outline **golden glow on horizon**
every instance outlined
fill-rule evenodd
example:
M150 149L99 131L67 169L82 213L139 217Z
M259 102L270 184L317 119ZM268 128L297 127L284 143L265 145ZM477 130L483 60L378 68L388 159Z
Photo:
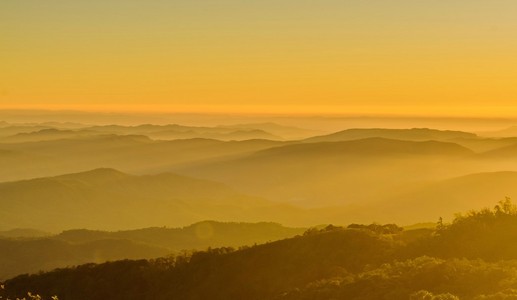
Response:
M424 1L336 1L266 1L242 3L234 0L212 1L158 1L151 3L136 0L76 2L24 0L0 2L0 34L4 42L0 49L0 109L19 108L137 111L277 113L396 114L483 115L517 115L517 79L516 2L507 0L496 3L478 0Z
M233 107L227 106L200 106L192 107L187 105L181 106L169 106L145 105L125 105L122 107L119 105L89 105L85 106L77 105L29 105L25 106L13 105L12 106L6 105L1 110L34 110L62 112L93 112L159 114L168 113L173 114L177 113L182 114L204 114L272 116L276 115L285 116L326 116L330 117L334 116L339 117L369 116L418 117L440 117L495 118L515 118L517 115L517 106L486 106L481 110L475 107L443 106L421 107L423 106L407 106L403 109L386 106L357 106L353 107L325 106L302 107L285 105L283 106L276 105L272 106L237 106Z

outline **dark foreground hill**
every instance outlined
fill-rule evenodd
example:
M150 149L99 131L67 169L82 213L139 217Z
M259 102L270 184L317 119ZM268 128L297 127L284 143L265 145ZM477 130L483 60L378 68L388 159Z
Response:
M110 260L155 258L182 251L202 250L212 247L230 246L235 247L257 244L288 238L304 232L304 228L288 228L275 223L223 223L211 221L206 221L179 228L148 228L135 230L111 232L105 231L77 230L69 230L54 236L47 235L43 238L10 238L0 237L0 280L24 273L31 273L87 263L101 263ZM33 231L23 230L8 231L13 236L34 235Z
M172 251L163 247L155 246L123 239L102 239L90 241L83 243L70 243L62 240L50 238L30 239L5 239L0 238L0 279L4 279L24 273L33 273L82 264L89 263L100 263L108 261L126 259L138 259L155 258L167 255Z
M495 208L472 212L456 218L452 224L447 225L439 222L436 230L424 229L405 231L394 225L352 225L347 228L329 226L321 230L312 229L300 236L236 251L230 248L222 248L154 260L120 261L97 265L91 264L37 275L17 277L5 283L8 296L22 295L28 291L40 293L45 297L56 295L61 299L87 300L106 299L305 299L354 299L375 300L379 299L396 300L404 299L421 300L458 300L515 299L517 284L517 244L512 241L517 240L517 208L507 200L499 203Z

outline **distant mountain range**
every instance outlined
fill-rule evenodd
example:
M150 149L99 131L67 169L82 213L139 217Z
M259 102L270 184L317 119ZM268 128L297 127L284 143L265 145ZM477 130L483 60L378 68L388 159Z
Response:
M143 135L98 135L64 139L19 143L8 143L0 144L0 163L4 166L0 170L0 181L14 180L57 175L104 167L115 168L127 172L145 174L172 171L175 166L217 158L239 155L284 144L284 142L261 140L232 141L228 142L206 139L195 139L164 141L155 141Z
M404 141L379 138L366 139L338 142L303 143L276 147L259 151L246 156L189 166L181 170L184 174L223 182L235 188L239 188L249 194L258 195L266 198L305 206L340 205L376 201L379 197L383 198L399 189L401 185L411 185L417 182L432 180L459 175L468 170L463 164L475 160L476 156L471 150L454 143L431 141Z
M371 138L377 138L396 139L414 141L428 141L432 140L439 141L446 141L461 138L472 139L477 138L477 134L459 131L447 131L424 128L402 129L392 129L376 128L370 129L368 128L349 129L327 135L312 137L305 140L305 142L332 142Z
M273 123L264 123L232 125L209 127L201 127L180 125L176 124L160 125L145 124L136 126L108 125L86 126L66 126L60 127L60 124L44 123L46 124L32 124L12 125L5 123L0 128L0 142L6 143L29 142L51 140L66 138L76 138L86 136L91 136L111 134L124 135L145 135L152 139L163 140L186 139L198 138L213 139L228 141L233 140L265 139L274 140L293 140L306 138L315 134L321 133L320 131L280 125Z
M467 132L424 129L350 129L330 135L295 141L250 140L226 141L211 139L154 140L143 133L156 130L184 128L178 125L109 126L89 127L97 134L71 137L66 136L78 128L46 129L33 134L64 134L63 138L38 141L0 143L0 195L0 201L4 206L0 212L0 230L21 227L39 228L40 222L48 227L41 230L57 231L72 228L123 229L156 226L179 226L207 219L226 221L274 221L289 225L307 226L329 221L335 222L388 220L399 215L403 223L410 223L432 215L423 209L413 218L403 217L394 209L412 198L433 202L426 194L432 195L440 182L473 174L503 171L517 171L517 138L483 138ZM429 210L441 215L451 214L465 206L455 204L452 190L450 195L444 192L435 192L444 201L451 201L451 206L443 205L443 210ZM499 181L495 180L486 188L494 187L492 195L499 198L512 193L510 185L497 194ZM251 124L258 127L296 133L296 129L270 124ZM481 198L489 194L481 192L469 195L477 205L495 200ZM231 130L246 126L237 124L209 130ZM467 188L456 190L458 194L468 194ZM385 203L394 203L391 211ZM109 182L101 182L101 178L110 178ZM374 213L378 205L385 208ZM92 216L84 217L83 210ZM25 126L51 126L34 124ZM475 188L484 186L481 181Z

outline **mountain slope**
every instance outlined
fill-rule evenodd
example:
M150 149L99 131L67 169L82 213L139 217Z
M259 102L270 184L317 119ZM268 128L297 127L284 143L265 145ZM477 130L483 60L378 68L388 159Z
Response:
M222 184L210 181L191 178L168 173L156 175L138 176L129 175L112 169L98 169L87 172L14 182L0 183L0 228L27 227L50 231L72 228L117 229L156 226L176 226L208 219L242 221L260 221L279 220L275 217L294 210L290 208L277 206L259 198L243 195Z
M200 252L190 257L178 256L176 265L170 260L157 260L156 269L147 261L119 262L97 266L82 266L74 270L62 270L51 274L57 281L45 282L51 278L39 279L57 292L60 299L127 299L128 295L133 300L144 292L146 299L272 299L287 287L304 285L320 278L340 274L345 270L358 272L368 263L376 264L385 260L386 253L390 251L391 245L390 241L366 232L354 230L349 230L287 239L234 252L226 248L212 250L208 252ZM58 287L62 285L63 281L84 283L81 287L71 283L65 290ZM15 289L17 285L16 281L23 282L23 277L18 280L5 282L7 286ZM99 294L93 296L90 284L95 284ZM117 280L106 280L106 274L112 274ZM29 285L32 291L39 291L44 289ZM117 295L122 286L126 287L125 293ZM91 276L92 280L87 283L83 279ZM110 282L109 288L100 282ZM124 276L119 275L122 269L126 272ZM144 274L152 276L147 278Z
M506 201L506 209L497 208L471 212L465 216L456 218L452 225L442 224L436 230L426 229L402 231L394 223L381 226L389 231L379 232L372 229L381 225L360 226L356 224L347 228L328 226L321 230L311 229L301 236L238 250L221 248L149 261L121 261L95 265L87 265L30 276L21 276L5 282L8 295L19 296L29 291L40 293L45 297L56 295L62 300L145 299L162 300L169 299L277 299L334 299L389 300L412 299L420 300L445 299L451 300L514 299L517 268L517 243L511 241L517 240L517 207Z
M276 240L294 236L302 233L307 229L303 228L289 228L276 223L233 223L235 222L224 223L212 221L204 221L180 228L170 228L160 227L123 231L108 232L104 231L78 230L72 230L64 231L54 238L70 242L81 243L103 239L125 239L156 246L163 247L176 251L187 249L205 249L209 247L221 247L226 246L237 247Z
M512 160L512 163L517 157L517 143L512 143L512 144L489 151L488 151L482 154L486 158L498 160Z
M248 246L288 238L302 233L306 230L302 228L288 228L275 223L224 223L212 221L205 221L181 228L148 228L135 230L110 232L104 231L78 230L70 230L54 236L37 232L24 230L11 231L4 233L18 238L6 239L0 231L0 280L24 273L34 273L41 270L47 271L58 268L87 263L100 263L110 260L153 258L179 252L183 250L204 250L210 247L217 247L228 246L237 247ZM19 238L21 235L32 236L41 235L41 238Z
M165 141L154 141L145 136L137 135L98 135L36 142L0 144L0 149L7 151L22 152L31 157L31 163L27 164L28 159L14 157L4 163L4 168L0 168L0 181L24 179L38 177L52 176L95 168L107 167L119 169L125 172L145 174L171 171L176 166L206 160L230 156L241 155L275 146L283 145L285 143L265 140L254 140L225 142L216 140L202 139L196 139Z
M0 238L0 279L4 279L21 274L52 270L59 267L64 267L88 263L100 263L111 260L155 258L169 254L170 250L157 246L152 246L121 239L117 240L111 239L98 240L82 243L70 243L56 239L49 238L39 239L4 239Z
M347 141L329 142L322 142L306 144L300 144L290 145L263 150L254 156L266 156L287 154L292 155L316 156L339 155L378 155L382 156L397 155L459 155L459 156L472 154L472 151L459 145L452 143L433 141L422 141L418 142L412 141L398 140L374 137Z
M397 190L400 186L462 173L464 165L477 158L471 150L453 143L431 141L419 142L372 138L368 139L339 142L330 142L295 144L282 146L259 151L247 156L191 166L181 169L182 173L192 176L220 181L251 194L261 196L278 201L310 206L341 205L375 200L380 197L384 198Z
M487 172L467 175L440 181L430 184L420 188L415 188L411 191L406 191L397 196L387 200L383 203L379 203L377 207L372 207L371 213L375 215L381 215L390 216L392 220L400 220L400 222L410 223L420 220L435 220L437 215L446 218L450 218L454 213L474 208L478 209L491 206L494 201L500 200L506 197L517 198L517 172ZM387 218L379 218L379 221L387 221Z

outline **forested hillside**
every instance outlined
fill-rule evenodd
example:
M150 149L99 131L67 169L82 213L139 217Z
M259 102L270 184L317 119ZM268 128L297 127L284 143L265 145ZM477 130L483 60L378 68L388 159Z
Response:
M264 243L291 237L303 233L305 228L290 228L274 223L245 223L205 221L179 228L156 227L122 231L97 231L82 229L68 230L56 235L47 234L43 237L27 237L29 233L38 234L28 230L16 230L10 231L11 237L0 237L0 281L23 273L33 273L88 263L101 263L111 260L155 258L173 254L204 250L210 247L220 247L225 246L238 247Z
M445 224L439 219L436 229L405 230L393 224L382 225L374 224L368 225L352 224L346 228L329 225L322 229L311 229L296 237L257 246L235 249L226 247L150 260L126 260L97 265L91 264L35 275L23 275L5 282L7 296L21 296L29 290L48 298L55 294L61 299L87 300L104 299L331 299L411 299L415 300L440 299L484 300L489 299L515 299L517 284L517 243L511 242L517 240L517 208L507 199L493 208L458 215L451 224Z

